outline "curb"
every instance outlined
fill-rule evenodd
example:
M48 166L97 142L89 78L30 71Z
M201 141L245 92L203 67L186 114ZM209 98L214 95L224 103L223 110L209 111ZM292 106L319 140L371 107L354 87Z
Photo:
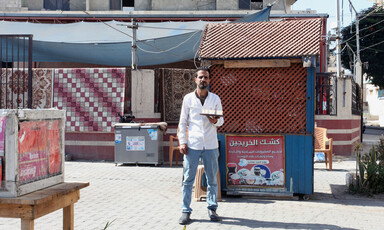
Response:
M384 132L384 127L374 126L366 126L366 129L372 129L379 130L383 130Z

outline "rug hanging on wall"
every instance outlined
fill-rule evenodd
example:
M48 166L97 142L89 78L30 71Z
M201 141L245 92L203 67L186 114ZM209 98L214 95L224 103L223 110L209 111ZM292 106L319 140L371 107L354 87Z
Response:
M12 69L7 69L5 72L4 69L1 73L1 108L15 109L20 108L27 108L28 102L28 74L27 70L23 71L23 70L12 71ZM32 69L32 109L51 108L52 88L52 81L53 73L52 69Z
M186 94L192 92L196 87L194 80L194 74L196 70L180 69L159 69L157 73L161 75L163 92L163 116L166 122L172 122L177 123L179 120L183 98Z

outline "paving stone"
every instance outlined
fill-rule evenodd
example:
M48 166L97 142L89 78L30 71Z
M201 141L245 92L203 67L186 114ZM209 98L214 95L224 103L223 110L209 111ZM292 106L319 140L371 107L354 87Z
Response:
M112 222L108 230L141 229L184 229L177 223L180 216L182 167L126 166L117 166L113 163L87 162L65 162L65 181L77 181L90 182L90 186L80 191L80 200L75 205L75 229L86 230L103 229L107 222ZM194 221L185 229L253 229L257 228L272 229L381 229L384 224L384 199L380 196L374 197L358 196L349 194L345 185L345 176L347 172L354 170L356 166L354 160L338 160L333 163L334 171L325 170L325 163L314 163L314 193L308 201L290 200L279 200L243 197L229 197L223 196L223 202L219 202L218 214L223 217L223 221L216 223L209 222L205 202L192 202L193 213L191 217ZM62 211L57 211L35 220L35 229L44 230L62 229ZM0 218L0 229L20 229L20 219Z

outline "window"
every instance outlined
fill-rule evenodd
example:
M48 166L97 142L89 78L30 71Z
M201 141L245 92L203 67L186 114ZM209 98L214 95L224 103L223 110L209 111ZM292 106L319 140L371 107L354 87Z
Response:
M250 8L250 0L239 0L239 9L249 10Z
M70 9L70 5L69 0L44 0L44 9L49 10L58 10L69 11Z
M126 7L134 7L134 0L123 0L123 5L121 6Z
M250 6L251 10L262 10L263 8L263 0L251 0Z
M121 10L122 8L121 9L122 4L121 0L110 0L110 10Z

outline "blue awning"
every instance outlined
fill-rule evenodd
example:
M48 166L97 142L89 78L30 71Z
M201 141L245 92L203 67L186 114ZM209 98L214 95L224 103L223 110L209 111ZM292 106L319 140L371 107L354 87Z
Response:
M0 35L13 34L24 35L29 34L33 34L33 62L73 62L95 64L114 66L131 66L132 29L128 28L130 24L116 21L104 22L83 22L64 24L43 24L24 22L16 22L2 21L0 24ZM211 23L206 21L197 21L193 22L172 22L150 23L138 23L137 36L137 54L138 66L165 64L194 59L197 55L202 33L206 24ZM270 6L258 12L247 16L231 23L254 21L267 21L270 10ZM3 61L11 60L12 51L15 57L16 51L11 49L13 43L12 39L0 39L3 47L1 56ZM229 21L224 21L220 23L226 23Z

